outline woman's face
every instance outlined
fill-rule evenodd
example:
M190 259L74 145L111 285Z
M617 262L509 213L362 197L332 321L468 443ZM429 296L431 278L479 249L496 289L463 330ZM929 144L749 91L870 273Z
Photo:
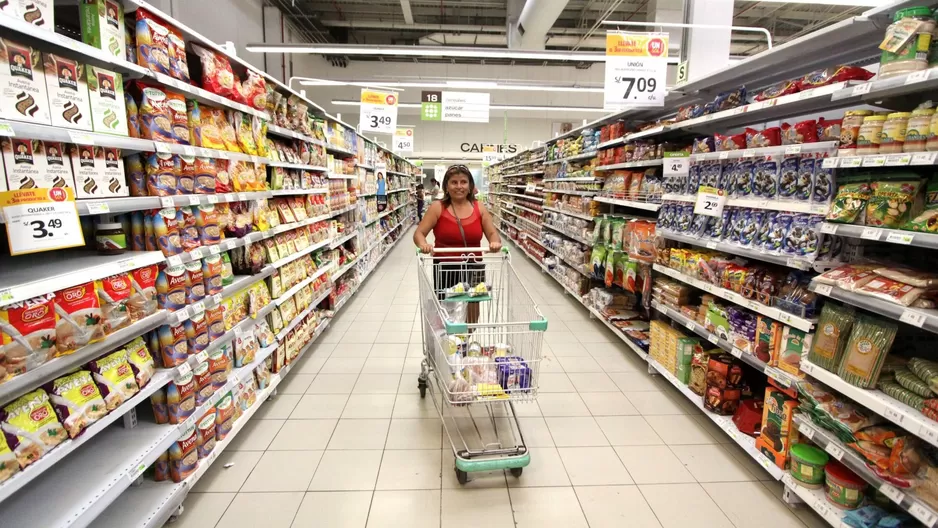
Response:
M464 174L460 173L455 173L448 179L446 191L452 199L459 200L464 200L467 198L470 188L470 182L468 177Z

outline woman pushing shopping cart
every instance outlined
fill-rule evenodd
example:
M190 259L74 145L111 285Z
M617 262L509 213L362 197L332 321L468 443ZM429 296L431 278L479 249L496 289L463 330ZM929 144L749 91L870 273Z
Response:
M474 200L475 187L467 167L456 165L448 170L443 181L444 199L433 204L418 226L414 241L420 249L418 275L425 359L417 383L422 398L429 391L453 448L457 478L462 483L467 482L469 472L509 469L517 477L530 460L514 407L515 402L536 400L542 338L548 324L513 270L507 250L500 252L501 242L486 208ZM431 246L425 238L432 229L437 247ZM488 255L480 244L483 233L489 242Z

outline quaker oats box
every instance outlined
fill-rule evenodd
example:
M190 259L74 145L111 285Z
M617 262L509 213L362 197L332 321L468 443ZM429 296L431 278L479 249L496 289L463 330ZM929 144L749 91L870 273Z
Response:
M52 125L88 131L92 131L90 100L85 74L85 66L74 60L48 53L43 53L43 63Z
M54 31L54 21L53 0L0 0L0 12L34 25L40 28L50 31Z
M13 137L9 138L0 139L0 147L6 172L6 185L9 190L60 187L74 187L70 168L65 164L62 150L64 146L60 143Z
M103 148L89 145L70 145L70 160L75 183L76 199L105 197L106 187L104 175L104 169L105 165Z
M44 124L51 124L46 86L40 52L29 47L7 39L0 38L0 115L7 119Z
M121 156L121 150L116 148L112 148L104 147L104 163L103 178L104 196L110 197L129 196L129 189L126 182L126 178L123 160Z
M105 69L92 66L86 66L87 84L90 96L91 113L93 130L96 132L127 136L128 132L127 120L122 75Z
M123 6L119 0L80 0L79 9L82 40L87 44L108 52L117 58L124 59L126 54L125 23Z

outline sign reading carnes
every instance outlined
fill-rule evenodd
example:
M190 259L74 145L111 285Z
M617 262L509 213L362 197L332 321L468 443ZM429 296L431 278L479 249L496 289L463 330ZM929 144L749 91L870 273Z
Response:
M473 143L465 142L460 145L460 150L465 153L481 153L485 151L485 147L494 147L496 152L503 154L515 154L521 150L521 146L516 144L501 144L503 145L484 143Z

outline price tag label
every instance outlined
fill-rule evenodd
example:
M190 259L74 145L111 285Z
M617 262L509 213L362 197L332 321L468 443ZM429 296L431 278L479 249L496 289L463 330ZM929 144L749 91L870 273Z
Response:
M176 378L180 378L186 375L191 372L191 368L188 363L183 363L177 367L176 372Z
M718 243L714 241L711 241L706 243L706 247L709 249L716 249Z
M809 439L813 439L814 437L814 432L813 428L807 427L799 427L799 431L801 434Z
M833 157L823 158L822 164L822 168L836 168L838 164L839 158Z
M881 232L881 230L877 228L868 227L863 229L861 233L861 238L869 240L879 240Z
M914 234L908 233L891 232L886 236L886 241L892 243L907 245L911 244L914 238Z
M891 421L897 424L901 424L904 420L905 416L901 411L887 404L884 411L884 416Z
M696 324L692 321L687 321L685 324L685 325L688 330L695 331L696 327Z
M913 154L909 165L933 165L938 157L938 152L922 152Z
M764 369L764 374L768 377L774 380L781 385L786 388L790 386L790 381L782 375L775 369L767 365Z
M182 264L181 256L179 255L175 255L168 257L167 262L169 266L178 266Z
M908 510L910 514L921 522L926 526L931 527L938 519L938 515L930 509L919 502L915 502Z
M219 200L217 195L207 195L207 200L209 204L216 204L220 201Z
M722 190L704 186L698 192L694 209L694 213L714 217L721 217L727 198L725 194Z
M217 255L221 252L220 251L219 245L213 245L208 247L209 253L212 255Z
M833 234L837 234L838 225L826 222L821 224L820 229L821 233Z
M220 294L214 294L212 297L214 304L217 306L222 304L223 300L222 294L218 293Z
M903 493L893 486L886 483L882 483L879 487L879 491L881 492L896 504L901 504L905 497L904 493Z
M924 70L911 73L907 76L904 84L907 85L925 81L929 78L930 70Z
M786 156L797 155L801 153L802 151L802 146L800 145L792 145L785 148L785 154Z
M922 328L926 320L926 315L923 313L915 310L909 309L905 309L901 315L899 319L902 322L916 326Z
M871 156L869 157L864 157L862 165L864 167L881 167L885 165L886 161L886 156Z
M199 155L202 157L215 157L212 150L205 148L199 148Z
M832 292L832 286L824 284L818 284L815 288L815 292L820 295L826 296L830 296Z
M6 232L11 256L56 250L84 245L84 239L72 188L38 188L0 192L0 207L7 226Z
M240 192L241 193L237 193L238 199L238 201L245 201L248 199L246 193Z
M203 257L202 250L201 248L192 249L189 253L191 259L193 260L197 260L202 258Z
M732 355L737 358L741 358L744 352L740 349L736 347L732 347L730 351L731 355Z
M189 146L183 146L183 155L184 155L188 157L195 157L196 153L195 149L193 147Z
M196 361L197 363L201 363L205 362L208 358L208 356L207 352L203 351L196 354Z
M136 481L143 473L148 467L146 463L141 463L127 471L128 480L132 483Z
M175 206L174 201L172 197L161 197L160 199L160 203L162 208L172 208Z
M664 176L687 176L689 172L689 157L684 153L666 152L663 162Z
M95 145L94 138L91 134L83 132L69 130L67 133L70 139L70 143L84 145Z
M200 200L198 196L189 196L188 198L188 202L190 206L197 206L200 204Z
M920 427L918 436L925 439L934 445L938 444L938 430L931 426L927 424Z
M174 312L175 319L177 324L184 322L190 318L190 313L188 307Z
M846 157L841 159L839 166L842 168L856 168L861 167L862 163L862 157Z
M230 156L228 152L223 150L218 150L220 151L216 151L217 153L217 157L220 159L230 160Z
M872 83L867 82L853 87L851 94L853 96L857 96L866 94L870 93L872 87Z
M751 158L755 157L755 153L754 150L748 149L744 150L742 154L742 158Z
M194 315L196 315L204 313L205 309L205 307L204 302L200 301L191 305L190 309L191 309Z
M782 322L789 323L793 322L792 321L792 316L786 312L779 310L777 319Z
M154 147L156 152L158 153L171 154L172 152L170 147L168 144L160 142L154 142Z
M708 340L715 345L719 345L719 337L714 334L709 334L708 336Z
M885 162L885 166L905 166L910 164L912 156L911 154L896 154L892 155L886 156Z
M89 214L105 214L110 213L109 204L105 202L84 202Z
M721 160L725 160L729 158L729 151L719 152L718 159Z
M833 443L829 443L825 446L825 450L832 456L839 461L843 458L844 453L843 449L837 445Z
M11 124L4 122L0 122L0 136L7 137L15 137L15 132Z

